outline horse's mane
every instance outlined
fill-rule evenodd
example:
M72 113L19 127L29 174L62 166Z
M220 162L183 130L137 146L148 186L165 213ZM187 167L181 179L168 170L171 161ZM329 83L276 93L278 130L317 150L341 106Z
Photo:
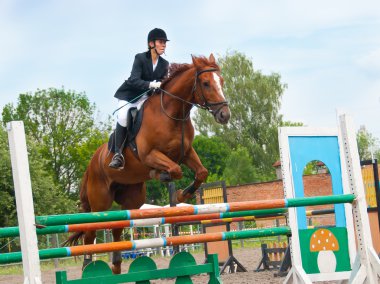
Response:
M193 64L183 63L171 63L169 67L168 74L168 76L163 80L162 84L162 88L164 88L167 83L169 82L178 75L188 70L194 66ZM204 66L209 66L216 69L220 70L219 66L215 63L211 63L206 57L202 56L198 57L195 57L195 59L199 65Z
M164 79L162 83L162 87L163 87L174 78L179 74L193 67L193 64L182 63L171 63L169 67L168 74L168 76Z

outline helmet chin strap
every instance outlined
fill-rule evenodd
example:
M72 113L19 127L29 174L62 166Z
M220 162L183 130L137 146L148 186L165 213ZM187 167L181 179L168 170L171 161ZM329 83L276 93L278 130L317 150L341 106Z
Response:
M150 49L154 49L155 53L159 56L161 55L157 52L155 41L154 43L154 46L152 47L150 47ZM167 55L166 54L165 51L163 54Z
M155 42L154 41L154 46L152 47L149 46L150 51L151 50L154 49L155 53L158 55L159 55L156 48Z

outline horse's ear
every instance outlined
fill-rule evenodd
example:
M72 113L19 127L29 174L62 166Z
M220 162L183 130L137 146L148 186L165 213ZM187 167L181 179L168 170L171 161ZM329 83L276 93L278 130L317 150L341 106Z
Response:
M197 67L197 57L192 54L191 57L192 57L192 61L194 66Z
M209 61L212 63L216 63L216 62L215 58L212 52L209 57Z

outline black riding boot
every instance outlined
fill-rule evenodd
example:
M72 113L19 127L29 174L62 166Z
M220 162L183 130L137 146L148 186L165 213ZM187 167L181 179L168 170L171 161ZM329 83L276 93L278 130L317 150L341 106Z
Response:
M109 163L109 167L117 169L123 169L124 167L124 158L122 154L125 140L126 142L127 136L127 128L122 126L118 123L117 123L114 137L115 141L115 153L110 164Z

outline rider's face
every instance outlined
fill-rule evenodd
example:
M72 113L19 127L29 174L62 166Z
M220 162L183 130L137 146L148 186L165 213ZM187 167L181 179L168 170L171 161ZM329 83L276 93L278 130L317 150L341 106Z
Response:
M158 54L161 55L165 52L166 46L166 41L164 40L155 40L155 42L150 42L150 46L153 47L155 44L155 48Z

